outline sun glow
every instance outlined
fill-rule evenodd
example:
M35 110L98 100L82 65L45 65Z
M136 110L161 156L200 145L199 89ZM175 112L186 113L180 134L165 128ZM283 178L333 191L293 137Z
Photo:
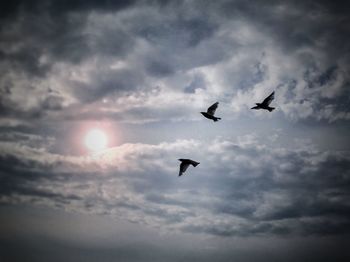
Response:
M86 134L85 139L85 143L86 147L90 150L95 151L101 150L106 148L107 144L107 138L106 134L102 131L98 129L92 129Z

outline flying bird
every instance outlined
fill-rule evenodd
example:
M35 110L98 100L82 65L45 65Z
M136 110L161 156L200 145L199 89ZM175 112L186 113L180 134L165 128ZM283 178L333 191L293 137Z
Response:
M257 109L255 110L263 109L268 110L270 112L274 110L276 108L269 106L271 102L272 102L274 98L274 92L275 94L274 90L268 97L266 97L262 103L256 103L256 106L255 106L250 109Z
M200 163L190 159L177 159L181 162L179 170L179 176L183 175L183 174L187 169L189 166L190 165L194 166L195 168L199 163L200 165Z
M215 122L221 119L222 118L216 117L214 115L216 110L218 106L219 102L216 102L207 109L207 112L200 112L203 116L214 121Z

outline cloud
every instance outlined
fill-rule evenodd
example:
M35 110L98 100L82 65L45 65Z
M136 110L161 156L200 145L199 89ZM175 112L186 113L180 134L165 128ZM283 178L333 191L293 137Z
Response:
M272 149L254 140L248 143L243 139L232 141L219 139L206 148L202 141L190 140L181 140L171 143L162 143L157 145L139 144L125 144L88 159L79 157L65 157L35 150L30 155L26 147L2 153L1 178L3 186L1 193L2 203L38 203L80 212L89 212L111 216L120 216L131 221L155 227L161 225L168 230L223 236L296 235L322 235L347 233L350 227L346 221L349 211L347 193L350 185L348 180L350 160L345 152L320 152L312 149L290 150L279 148ZM187 175L180 179L176 176L178 167L177 158L188 155L201 162L200 166L188 170Z
M190 259L201 255L202 260L227 260L239 252L231 247L245 247L241 260L256 260L256 255L269 253L265 246L284 246L289 260L300 260L299 253L289 256L295 244L309 255L328 248L316 245L314 240L347 238L349 231L349 176L350 164L348 143L349 97L349 29L348 4L328 1L274 1L251 3L244 1L146 1L142 0L108 1L26 1L17 0L0 5L0 203L22 213L22 206L51 208L86 218L93 214L119 222L125 220L140 228L179 236L210 239L209 247L197 243L199 250L192 250L194 241L180 242L192 251L187 253ZM129 237L130 230L115 233L122 244L112 251L75 246L70 249L75 258L82 253L101 252L109 258L122 252L126 258L140 260L137 254L147 250L156 250L146 258L163 260L170 246L182 250L181 245L165 243L162 248L140 245L126 250L120 235ZM109 149L89 156L82 146L82 135L92 128L103 128L109 139ZM35 250L46 240L37 236L37 244L28 247L26 238L17 247L17 234L26 237L22 227L0 240L14 250ZM273 114L249 110L255 104L274 90L276 94ZM204 120L199 113L216 101L220 102L218 114L224 120L214 124ZM178 178L179 158L191 158L202 163L195 168L190 167L184 177ZM211 252L212 245L226 247L219 251ZM64 233L70 223L63 222ZM313 242L304 246L300 240ZM265 260L275 260L270 253ZM55 248L43 246L46 252ZM56 242L59 251L63 242ZM24 220L29 216L16 214ZM172 249L174 254L184 254ZM283 239L291 242L280 244ZM47 231L54 232L50 225Z
M276 90L276 107L290 120L311 119L331 122L349 119L347 92L349 64L346 46L348 36L347 17L340 9L327 1L316 3L308 2L274 2L252 5L243 1L228 2L224 1L208 4L195 1L173 4L169 2L161 4L155 1L148 5L142 1L122 1L117 3L91 1L70 3L58 1L41 2L35 0L30 7L26 2L18 1L13 5L6 5L0 37L2 41L0 48L2 74L0 106L4 116L14 119L38 119L68 114L77 108L94 107L89 114L78 111L77 118L92 119L102 117L121 119L123 115L133 116L123 119L130 122L145 121L145 116L139 117L134 108L126 103L119 105L120 114L115 116L113 103L102 105L98 103L107 98L111 101L125 100L142 92L144 101L137 106L142 111L147 111L156 117L147 116L147 121L158 121L183 118L184 113L171 109L168 114L156 115L155 104L161 104L168 97L178 97L160 108L166 112L168 107L177 108L191 93L196 106L219 100L228 105L233 117L248 115L249 107L272 90ZM163 92L154 97L153 90L160 86ZM24 100L23 95L29 87L32 96ZM262 117L261 112L254 112L258 117Z

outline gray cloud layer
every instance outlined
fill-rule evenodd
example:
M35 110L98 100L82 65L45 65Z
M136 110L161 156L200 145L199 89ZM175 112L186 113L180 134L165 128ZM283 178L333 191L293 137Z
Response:
M121 217L135 222L169 230L225 236L282 235L324 235L349 233L349 176L350 164L348 152L323 152L308 150L271 149L254 141L242 143L223 140L214 141L207 149L204 143L193 140L155 145L139 144L126 144L91 158L65 157L29 148L25 146L17 147L7 145L13 149L1 154L1 199L3 203L38 203L83 212L89 212ZM178 163L173 156L182 156L184 152L193 158L203 160L199 167L188 170L188 175L180 179L176 176Z
M74 259L84 254L92 261L123 259L141 261L140 253L150 250L143 258L154 261L201 260L232 261L232 252L236 261L251 261L263 254L266 261L277 260L262 247L270 244L278 255L273 241L299 239L309 241L309 245L298 244L297 252L287 257L287 261L300 261L314 253L318 254L318 261L339 260L346 249L343 242L349 238L350 197L349 92L349 4L342 1L226 1L146 1L142 0L108 1L15 0L0 6L0 190L1 216L7 208L16 210L13 221L9 215L0 217L7 223L20 220L23 205L51 208L79 214L87 220L86 214L96 214L118 222L127 220L140 228L192 238L209 237L221 252L188 248L185 255L179 258L181 244L171 252L172 243L163 243L161 248L148 245L149 239L131 248L123 238L113 250L87 247L81 244L68 246L68 242L19 229L0 228L0 243L6 250L0 250L0 259L9 257L24 260L33 248L32 260L63 260L62 250L68 250ZM90 128L100 127L108 136L110 148L97 154L84 155L83 136ZM273 90L277 91L273 113L253 111L249 108ZM216 101L220 103L217 113L223 120L217 123L205 122L199 113ZM190 167L184 177L178 178L178 158L190 158L202 163L195 168ZM318 243L333 238L339 241L324 246L334 248L329 252ZM257 239L244 247L244 253L231 247ZM292 253L285 243L285 254Z
M178 101L195 101L191 107L196 110L214 99L228 103L232 112L243 116L254 100L260 100L271 90L277 90L277 106L290 119L311 118L330 121L348 119L349 51L347 45L349 38L347 3L334 4L329 1L301 1L287 2L273 1L250 4L245 1L220 1L213 3L202 1L160 2L154 1L33 1L30 5L25 1L17 1L4 6L0 33L1 79L0 87L1 93L0 107L4 116L15 118L41 118L45 116L67 118L74 109L76 119L108 117L114 119L128 121L160 120L183 117L183 112L173 109L184 105ZM150 113L140 117L135 107ZM163 115L155 115L159 109L169 112ZM30 90L30 97L22 98ZM99 104L104 98L109 103ZM130 103L132 97L138 103ZM160 91L155 95L154 88ZM175 98L167 101L168 96Z

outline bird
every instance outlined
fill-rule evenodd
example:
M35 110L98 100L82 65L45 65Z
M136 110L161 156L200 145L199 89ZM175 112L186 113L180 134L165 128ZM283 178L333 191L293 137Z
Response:
M194 166L195 168L199 163L200 165L200 163L190 159L177 159L181 162L179 170L179 176L183 175L183 174L187 169L189 166L190 165Z
M219 102L216 102L207 109L207 112L200 112L203 116L214 121L215 122L221 119L222 118L216 117L214 115L216 110L218 106Z
M276 108L269 106L271 102L272 102L274 98L274 92L275 94L274 90L269 96L264 99L262 103L256 103L256 106L255 106L250 109L255 109L257 110L262 109L269 110L267 111L271 112Z

